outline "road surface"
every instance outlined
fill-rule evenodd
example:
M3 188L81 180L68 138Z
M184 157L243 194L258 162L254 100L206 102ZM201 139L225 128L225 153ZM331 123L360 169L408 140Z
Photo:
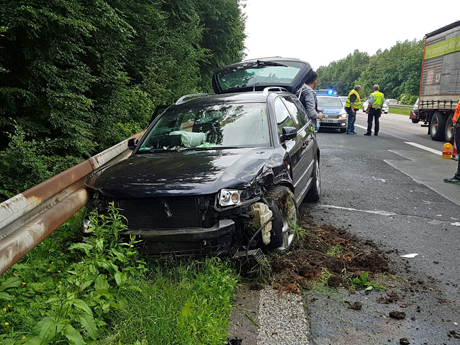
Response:
M286 325L286 335L267 321L257 326L240 324L232 328L230 333L243 339L243 344L313 344L317 345L404 344L460 344L460 186L445 184L442 179L453 176L457 167L457 161L441 159L442 142L434 142L427 134L427 128L414 124L404 115L382 114L380 136L365 136L367 116L360 111L356 123L357 135L347 135L334 130L323 130L318 133L321 155L322 197L318 204L303 203L299 209L303 217L312 217L318 224L333 225L376 243L393 260L395 272L394 281L387 282L387 292L368 294L362 291L352 295L347 290L308 291L303 297L303 307L281 299L280 305L292 308L292 320L277 321L279 325L299 323L304 336L292 341L293 331ZM271 295L271 293L250 291L238 297L237 302L252 310L253 321L267 320L267 315L282 315L272 307L273 303L261 302L260 295ZM393 303L381 304L376 301L389 293L395 296ZM400 321L389 317L390 311L404 312L407 316ZM348 309L346 303L363 302L362 311ZM304 309L307 328L299 317L299 308Z

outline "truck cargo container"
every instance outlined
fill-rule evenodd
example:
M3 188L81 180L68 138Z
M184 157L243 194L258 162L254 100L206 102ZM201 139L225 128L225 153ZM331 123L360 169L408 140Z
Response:
M423 124L428 126L428 133L433 140L453 142L453 124L452 120L455 109L460 99L460 20L425 35L425 44L419 95L418 112L412 111L410 117L413 123L417 123L423 120Z

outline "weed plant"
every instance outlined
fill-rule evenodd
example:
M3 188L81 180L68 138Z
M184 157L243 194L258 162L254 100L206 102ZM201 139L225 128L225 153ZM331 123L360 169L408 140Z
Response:
M145 261L140 259L133 238L128 243L119 241L118 232L127 229L117 211L112 204L106 215L91 214L91 235L83 238L79 230L82 223L82 215L78 214L51 235L0 278L0 344L181 344L223 344L227 335L226 328L234 291L238 279L229 263L216 258L203 261Z
M231 304L238 279L230 262L221 260L217 258L211 258L203 261L177 260L158 261L154 260L149 262L150 270L146 280L137 279L130 282L138 287L142 293L132 290L126 290L122 292L123 296L129 303L115 313L111 323L113 327L104 339L98 344L184 344L210 344L227 344L227 332L228 316L231 310Z

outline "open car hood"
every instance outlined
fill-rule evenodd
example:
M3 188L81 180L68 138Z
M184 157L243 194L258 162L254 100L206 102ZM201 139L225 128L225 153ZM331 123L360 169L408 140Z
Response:
M215 94L240 92L261 91L265 88L271 86L283 87L293 94L304 84L308 74L312 69L309 63L293 58L283 58L277 57L275 58L266 58L247 60L227 66L214 73L212 83Z

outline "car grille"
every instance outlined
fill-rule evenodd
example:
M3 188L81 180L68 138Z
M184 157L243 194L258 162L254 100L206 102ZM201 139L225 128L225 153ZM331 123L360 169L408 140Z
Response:
M138 199L120 200L118 203L122 215L126 217L128 228L132 230L144 230L167 229L202 227L203 216L208 206L199 206L202 205L208 205L203 198L193 196L191 197L148 198Z

